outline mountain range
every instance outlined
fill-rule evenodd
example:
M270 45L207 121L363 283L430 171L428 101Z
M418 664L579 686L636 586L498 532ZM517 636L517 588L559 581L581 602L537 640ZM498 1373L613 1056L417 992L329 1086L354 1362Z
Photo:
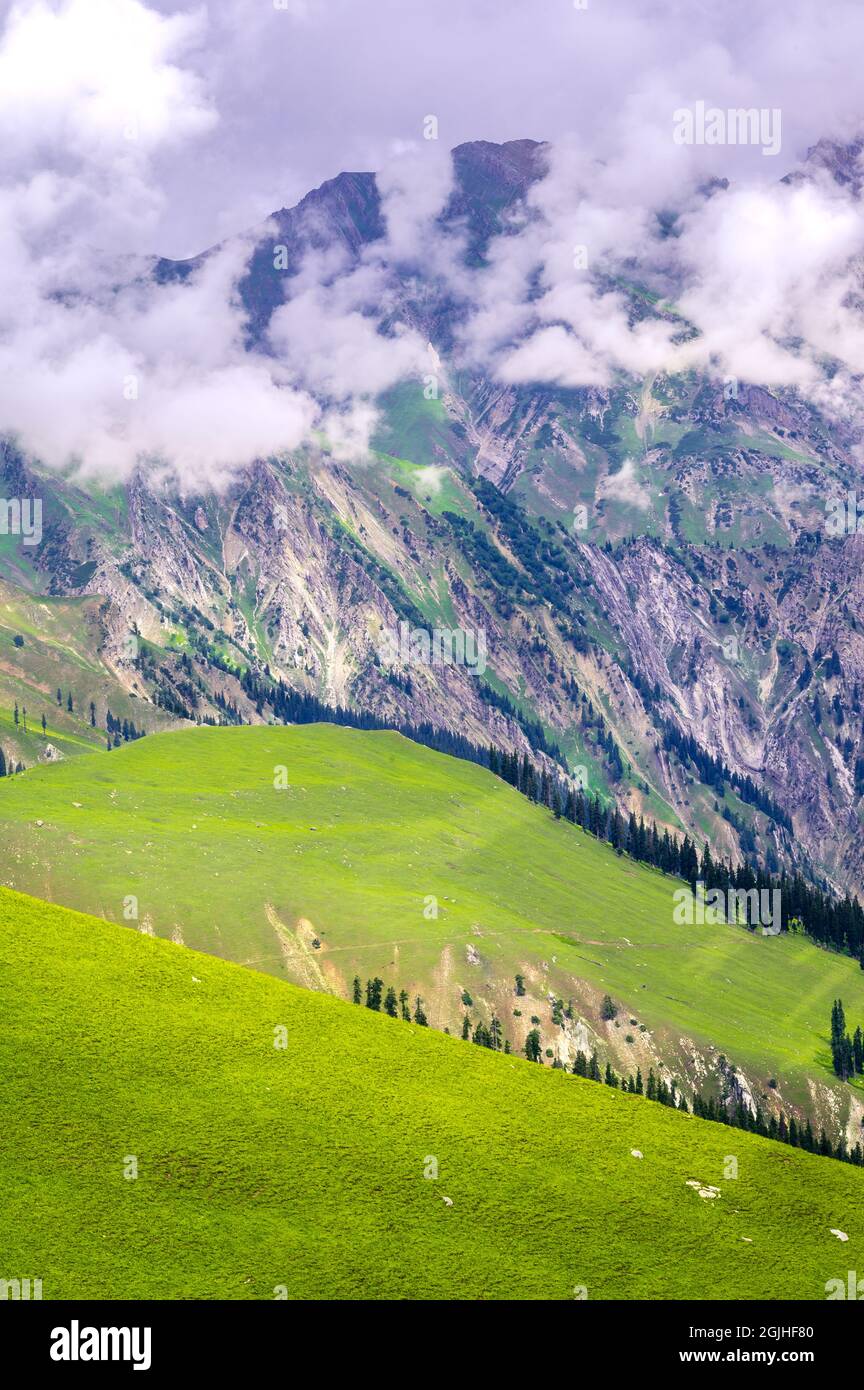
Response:
M864 875L860 814L864 787L861 537L826 526L831 500L854 492L860 475L857 428L828 417L796 392L740 382L731 389L698 374L623 378L611 388L510 385L458 362L459 310L441 279L390 269L387 325L407 325L428 340L434 387L407 380L382 393L371 451L362 462L345 461L324 434L290 454L260 459L219 492L187 492L140 469L126 484L98 484L48 470L9 437L2 447L3 490L43 501L43 541L29 550L15 536L0 537L2 745L7 765L62 758L106 739L107 714L140 732L198 722L267 722L276 712L242 675L292 688L396 726L424 724L558 767L609 802L734 858L750 857L772 870L793 866L841 893L861 891ZM271 353L270 322L309 252L334 254L354 265L386 234L375 175L345 172L246 237L252 249L239 286L251 345ZM545 145L523 140L462 145L453 152L455 186L438 223L461 240L466 265L482 268L491 240L530 215L530 190L545 171ZM380 660L382 633L401 626L485 634L486 668ZM857 148L820 143L808 165L848 184ZM619 286L636 318L674 314L635 275ZM189 262L154 259L144 272L159 283L184 282L212 253ZM28 710L27 732L12 713L15 705Z

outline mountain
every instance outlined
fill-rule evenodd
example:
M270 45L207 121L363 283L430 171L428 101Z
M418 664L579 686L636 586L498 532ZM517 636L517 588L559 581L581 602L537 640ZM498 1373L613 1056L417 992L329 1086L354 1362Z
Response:
M0 986L4 1023L0 1045L5 1088L3 1145L10 1159L0 1198L4 1274L42 1280L42 1299L630 1299L637 1298L823 1299L832 1279L846 1287L846 1270L863 1238L857 1173L841 1164L743 1133L735 1135L736 1171L732 1180L724 1127L581 1079L500 1054L0 889Z
M395 725L428 725L560 767L616 805L735 858L800 870L843 893L864 886L861 585L861 536L826 531L827 502L859 484L858 433L849 422L830 420L796 394L738 382L734 393L696 375L623 379L610 389L511 386L460 366L453 352L460 312L434 277L393 266L389 281L396 317L429 337L438 359L442 390L430 400L420 384L404 383L384 395L371 458L361 466L339 462L325 439L284 457L260 459L223 495L180 495L141 471L124 487L100 488L48 472L7 440L1 458L6 494L44 499L45 540L31 551L3 536L0 563L14 614L1 636L0 703L9 709L1 738L7 764L68 753L55 737L36 744L9 721L28 690L29 731L55 697L41 657L14 615L35 599L92 600L97 618L86 641L93 674L57 673L74 688L69 735L95 742L89 702L104 742L108 712L149 731L186 721L273 721L270 680ZM309 249L339 248L351 264L385 235L375 176L352 172L330 180L263 228L240 289L258 346L292 275ZM492 234L507 231L545 167L545 146L527 141L460 145L453 153L456 184L440 225L464 233L467 262L482 265ZM486 670L381 659L382 633L401 625L485 634ZM635 279L619 286L634 314L661 316L669 311ZM183 280L199 262L158 262L155 278ZM855 162L852 147L827 161L848 181ZM274 269L274 237L289 251L289 274ZM816 147L812 177L829 154Z
M864 1018L864 976L856 961L792 933L767 938L742 926L678 923L674 911L683 882L622 855L528 799L481 767L422 748L399 735L319 725L297 728L207 728L147 736L107 755L72 759L0 782L0 818L7 885L348 1000L355 980L380 979L413 1002L419 994L431 1027L456 1035L493 1025L520 1056L534 1027L548 1061L572 1071L578 1053L596 1053L619 1075L661 1075L692 1103L697 1090L713 1097L732 1115L739 1101L846 1140L850 1152L861 1140L864 1106L860 1079L841 1083L832 1073L828 1034L833 1000L843 999L852 1032ZM616 1017L604 1017L605 995L615 1000Z

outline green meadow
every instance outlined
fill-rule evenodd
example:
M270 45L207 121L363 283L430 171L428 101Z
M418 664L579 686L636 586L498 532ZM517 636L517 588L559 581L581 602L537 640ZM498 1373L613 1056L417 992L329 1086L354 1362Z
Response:
M774 1078L783 1102L811 1106L811 1081L833 1085L828 1033L831 1002L840 996L852 1027L864 1019L864 972L849 958L827 953L801 937L762 938L741 927L674 924L672 895L681 883L632 862L543 810L483 769L418 747L400 736L319 725L190 730L153 735L107 754L86 755L0 782L0 816L6 885L347 999L355 973L423 995L432 1027L460 1027L466 990L479 1018L496 1009L518 1051L534 1010L542 1020L545 1046L551 1037L549 995L576 999L577 1009L607 1036L622 1069L646 1063L634 1018L668 1057L683 1037L725 1055L763 1085ZM599 1023L599 999L608 991L620 1007L617 1023ZM523 973L530 998L518 1017L513 990L515 973Z
M4 1114L0 1137L0 1278L41 1278L44 1299L655 1299L823 1299L827 1282L861 1266L864 1223L857 1170L423 1028L197 953L0 889L0 1008ZM123 816L113 826L122 853Z

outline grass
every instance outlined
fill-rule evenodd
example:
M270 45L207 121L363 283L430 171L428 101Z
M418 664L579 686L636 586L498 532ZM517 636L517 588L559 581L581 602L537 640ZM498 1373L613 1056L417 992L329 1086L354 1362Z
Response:
M105 718L108 707L119 719L129 718L139 727L165 726L170 716L132 696L98 655L105 641L102 614L103 601L97 597L59 598L29 594L0 580L0 737L8 762L24 762L28 767L44 756L49 743L65 757L105 746ZM14 725L14 704L27 711L28 732ZM97 727L91 727L89 707L92 700L96 707ZM44 736L40 725L43 712L48 723ZM73 712L66 708L69 691L73 697ZM57 706L56 689L62 690L62 703Z
M584 1289L595 1299L824 1299L826 1282L860 1266L864 1228L858 1171L403 1022L0 889L0 1058L4 1079L0 1244L3 1278L42 1278L44 1299L571 1299ZM691 1179L720 1189L706 1201L686 1183ZM830 1227L849 1234L840 1246Z
M774 1077L782 1103L804 1105L818 1126L838 1098L844 1119L851 1092L831 1075L828 1030L832 1000L841 996L851 1027L864 1020L864 974L850 958L825 952L801 937L762 938L740 927L675 925L672 895L681 883L630 861L531 803L483 769L418 747L400 736L319 725L191 730L159 734L104 755L85 756L0 782L0 823L7 885L347 998L355 972L423 995L433 1027L461 1026L463 988L476 1000L475 1019L497 1011L518 1050L534 1013L541 1017L544 1046L565 1047L564 1034L551 1023L550 994L574 1000L618 1068L646 1070L658 1054L682 1078L692 1074L694 1045L704 1058L721 1052L763 1086ZM606 991L649 1031L627 1045L627 1028L599 1022L599 1002ZM515 1018L514 973L524 973L530 997Z

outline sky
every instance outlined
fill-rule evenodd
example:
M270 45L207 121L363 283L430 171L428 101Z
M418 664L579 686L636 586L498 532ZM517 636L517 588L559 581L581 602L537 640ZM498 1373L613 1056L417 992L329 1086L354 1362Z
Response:
M597 156L616 150L623 140L651 151L653 129L667 133L672 109L700 99L713 106L781 108L784 144L778 158L726 147L705 152L706 168L721 175L744 167L752 178L775 178L821 137L854 129L861 118L860 71L864 18L860 4L793 0L654 0L587 0L584 9L569 0L287 0L280 10L269 0L222 0L188 10L167 0L154 0L153 8L166 16L199 15L197 33L182 60L200 78L217 117L211 129L186 148L169 148L157 166L166 201L156 248L161 254L187 255L298 200L311 188L342 170L378 170L403 143L420 140L425 116L436 115L440 140L449 148L471 139L579 139Z
M820 137L849 138L862 127L859 68L864 14L856 4L768 0L762 4L599 0L214 0L190 6L159 0L6 0L0 7L0 425L43 462L101 476L125 476L144 459L190 486L221 486L254 457L296 447L322 430L347 457L362 458L376 421L376 395L396 381L428 371L427 343L399 322L380 332L395 268L433 270L464 308L456 354L500 382L609 387L617 375L696 369L807 393L823 408L855 414L864 355L859 309L864 220L858 200L826 179L791 186L780 181ZM354 266L309 256L273 318L271 354L248 353L236 287L252 245L240 235L346 168L376 171L388 235ZM468 139L550 141L548 176L532 191L519 234L494 241L483 273L466 270L457 238L440 236L434 222L453 185L448 149ZM593 270L626 265L666 291L699 334L684 344L668 321L630 323L624 298L598 286ZM222 249L184 286L155 287L145 276L147 255L187 257L218 243ZM658 235L657 211L673 206L680 216L674 244ZM754 108L757 124L736 136L730 108ZM713 176L731 179L728 190L707 200L699 189Z

